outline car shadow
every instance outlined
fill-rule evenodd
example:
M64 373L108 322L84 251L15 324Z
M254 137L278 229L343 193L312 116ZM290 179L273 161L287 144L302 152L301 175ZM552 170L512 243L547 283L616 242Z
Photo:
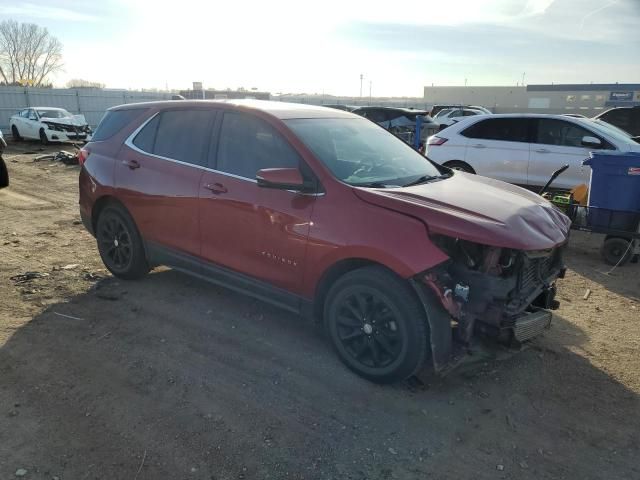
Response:
M608 290L636 301L640 302L640 263L630 263L614 268L604 262L600 255L600 249L604 240L604 235L576 231L572 233L568 251L565 260L568 267L581 276L601 285Z
M637 394L594 365L580 350L586 339L583 332L561 316L543 337L517 352L499 349L445 378L431 378L422 389L408 385L378 386L359 378L342 366L315 326L269 305L166 269L135 283L106 278L84 293L52 305L16 331L0 348L0 478L12 478L17 469L25 468L33 478L275 478L338 479L447 478L639 478L638 441L640 401Z

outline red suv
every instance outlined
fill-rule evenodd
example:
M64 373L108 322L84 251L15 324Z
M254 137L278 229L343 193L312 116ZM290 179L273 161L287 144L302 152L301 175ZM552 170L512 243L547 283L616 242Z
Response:
M427 362L438 372L446 371L478 332L514 342L534 337L550 324L557 278L563 276L562 250L568 238L569 220L539 196L518 187L436 165L379 126L356 115L335 109L265 101L169 101L118 106L108 111L91 140L80 153L80 211L85 227L95 235L102 260L113 274L124 279L137 279L161 263L323 322L337 354L350 369L375 382L390 382L409 377Z

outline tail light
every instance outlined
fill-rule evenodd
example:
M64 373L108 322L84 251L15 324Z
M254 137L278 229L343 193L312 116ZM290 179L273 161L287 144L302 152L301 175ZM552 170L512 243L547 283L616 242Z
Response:
M448 141L448 139L434 135L434 136L429 137L427 140L427 145L432 146L438 146L442 145Z
M77 156L78 161L80 166L84 164L88 157L90 153L89 149L85 147L83 147L78 151Z

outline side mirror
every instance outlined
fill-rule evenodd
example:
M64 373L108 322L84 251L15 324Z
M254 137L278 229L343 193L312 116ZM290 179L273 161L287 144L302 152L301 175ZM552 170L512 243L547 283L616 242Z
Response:
M581 142L582 146L590 148L600 148L602 147L602 143L598 138L591 136L583 136Z
M308 189L301 174L300 170L296 168L270 168L259 170L256 175L257 184L261 187L284 190L305 191Z

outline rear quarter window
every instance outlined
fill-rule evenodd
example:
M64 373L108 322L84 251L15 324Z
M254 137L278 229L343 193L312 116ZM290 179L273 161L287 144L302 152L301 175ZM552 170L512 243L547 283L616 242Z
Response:
M107 111L100 122L92 138L92 141L102 141L110 138L120 131L143 112L147 109L127 109L125 110L121 110Z

